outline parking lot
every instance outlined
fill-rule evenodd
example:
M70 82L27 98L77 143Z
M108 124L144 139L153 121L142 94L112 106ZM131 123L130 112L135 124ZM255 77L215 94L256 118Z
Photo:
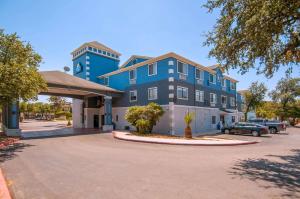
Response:
M258 137L231 135L220 135L228 138L259 139L260 143L252 145L219 147L213 146L176 146L130 142L113 139L111 133L107 133L40 139L24 140L17 146L9 151L1 151L0 162L10 186L11 193L16 199L29 198L109 198L117 199L122 198L193 198L197 199L202 198L300 198L300 128L289 128L286 132Z

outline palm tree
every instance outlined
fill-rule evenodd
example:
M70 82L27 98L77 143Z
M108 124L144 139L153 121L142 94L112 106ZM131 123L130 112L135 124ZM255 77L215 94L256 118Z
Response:
M189 112L185 115L184 120L186 124L185 133L185 138L191 139L192 137L192 130L190 126L190 125L192 122L194 118L194 113L191 113Z

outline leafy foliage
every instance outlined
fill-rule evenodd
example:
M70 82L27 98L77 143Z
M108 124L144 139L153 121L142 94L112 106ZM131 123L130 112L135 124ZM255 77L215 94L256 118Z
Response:
M191 126L190 125L192 122L195 116L195 114L190 112L189 112L184 116L184 120L187 126Z
M282 66L288 66L287 72L290 72L294 65L298 68L300 60L300 11L299 13L300 4L300 0L208 0L204 6L211 12L215 10L220 10L220 15L215 26L213 31L208 32L205 45L212 46L209 56L215 57L220 64L226 69L235 68L239 68L242 74L246 72L255 65L256 61L259 61L258 73L262 73L269 77Z
M126 113L125 118L130 124L134 126L139 133L151 133L153 128L159 120L160 118L164 113L162 107L155 103L150 103L146 106L133 106L128 109Z
M253 82L249 88L248 90L243 93L244 101L244 112L246 122L247 120L247 115L249 111L254 110L262 103L264 98L266 94L267 89L263 83Z
M29 43L22 42L19 37L15 34L5 34L3 30L0 30L0 96L0 104L9 103L21 99L27 101L31 99L35 99L39 91L46 90L46 83L38 72L38 68L40 63L42 59L40 55L35 52L32 47Z
M266 102L262 102L256 109L256 116L260 118L264 118L271 119L276 118L277 114L278 114L277 109L278 111L278 107L279 105L278 104L273 102L265 101Z

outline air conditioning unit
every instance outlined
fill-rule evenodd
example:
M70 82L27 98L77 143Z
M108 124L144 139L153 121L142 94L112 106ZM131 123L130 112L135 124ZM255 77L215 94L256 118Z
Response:
M136 79L131 79L130 82L130 84L136 84Z
M184 80L188 79L187 78L187 75L183 74L179 74L179 79Z
M203 80L199 79L197 79L197 84L202 85L203 85Z

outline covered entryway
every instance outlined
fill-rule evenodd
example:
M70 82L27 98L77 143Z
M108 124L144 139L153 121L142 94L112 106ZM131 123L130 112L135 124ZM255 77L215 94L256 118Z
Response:
M104 131L109 131L113 129L112 122L112 98L121 96L122 92L109 87L105 86L73 76L63 72L57 71L45 71L40 73L45 80L48 86L48 90L38 93L41 95L52 95L73 98L72 110L73 126L75 128L96 128L101 129ZM15 136L19 136L21 132L19 125L19 117L18 102L8 105L3 108L3 122L4 130L7 135ZM94 120L98 118L98 122ZM104 117L104 121L100 120Z

